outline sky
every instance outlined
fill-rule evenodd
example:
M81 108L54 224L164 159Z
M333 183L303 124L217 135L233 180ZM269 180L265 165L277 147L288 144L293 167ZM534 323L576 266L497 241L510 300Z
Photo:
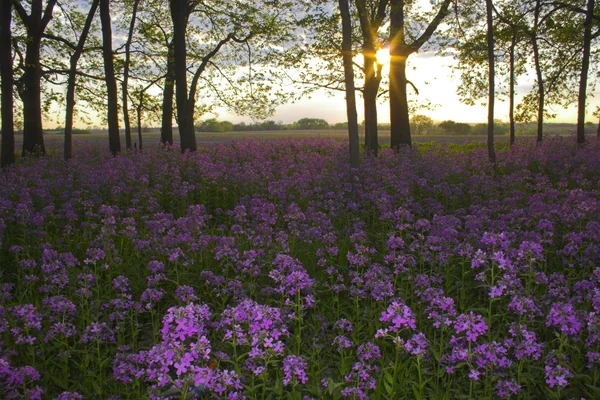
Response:
M453 74L451 67L457 61L447 56L443 57L431 52L411 55L408 60L407 77L419 90L418 101L429 101L435 106L433 110L422 109L416 113L430 116L434 121L453 120L459 122L472 123L487 122L487 99L483 99L478 106L468 106L461 103L456 91L460 83L459 77ZM340 92L332 97L323 92L317 92L309 99L305 99L279 107L276 112L270 119L287 123L291 123L305 117L322 118L330 123L343 122L347 121L344 94ZM558 106L550 107L552 113L556 113L556 118L547 120L547 122L569 122L576 123L577 110L575 105L565 109ZM516 93L516 104L535 84L533 74L519 78ZM497 98L495 109L495 117L504 121L508 121L508 99ZM586 121L598 121L592 114L600 103L597 90L588 99ZM380 123L389 123L389 102L378 103L378 119ZM243 121L248 123L249 119L234 115L222 110L217 115L218 119L231 121L235 123ZM362 99L357 95L357 103L359 122L364 119ZM384 75L388 70L384 66Z
M434 105L433 110L422 109L415 113L429 116L435 121L453 120L457 122L474 123L487 122L487 100L483 98L478 106L468 106L462 103L455 92L460 82L458 76L453 75L451 67L456 61L450 57L444 57L431 53L411 55L408 60L407 77L419 90L418 101L429 101ZM331 124L347 121L344 94L340 92L333 96L317 91L309 98L278 107L275 114L269 119L288 124L303 118L322 118ZM546 122L563 122L576 123L577 107L574 105L566 109L556 106L551 108L551 112L556 113L557 117L553 119L547 119ZM248 118L232 114L223 109L218 109L214 115L206 115L203 119L215 117L219 120L227 120L235 123L252 121ZM519 78L517 89L516 104L534 85L533 74ZM597 91L588 98L586 121L598 122L592 113L600 103ZM508 103L505 98L503 102L496 100L495 115L497 119L508 121ZM389 123L389 103L386 101L378 104L378 119L380 123ZM364 119L362 98L357 95L357 107L359 122ZM98 118L92 118L92 124L100 125ZM55 126L55 117L48 125ZM75 123L79 127L85 127L87 124ZM54 110L62 116L64 110ZM388 68L384 67L383 74L387 73Z

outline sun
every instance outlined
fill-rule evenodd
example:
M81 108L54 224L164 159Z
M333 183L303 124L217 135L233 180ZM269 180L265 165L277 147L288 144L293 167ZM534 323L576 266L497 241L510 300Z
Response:
M390 62L391 57L388 48L382 48L378 50L377 49L376 55L377 63L384 65L389 64Z

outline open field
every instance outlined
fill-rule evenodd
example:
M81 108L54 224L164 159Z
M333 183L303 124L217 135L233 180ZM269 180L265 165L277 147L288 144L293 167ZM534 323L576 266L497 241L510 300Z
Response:
M344 130L327 130L323 131L311 130L284 130L280 131L221 132L196 132L198 144L217 143L242 140L248 138L263 140L281 139L322 138L347 139L348 133ZM413 135L412 140L417 143L427 142L448 143L464 143L482 141L486 141L486 136L478 135ZM106 132L99 133L95 132L90 134L73 135L73 142L108 144L108 137ZM63 148L63 136L61 131L50 131L44 135L46 147L50 150ZM574 126L570 124L555 124L548 127L547 134L551 136L557 135L566 136L574 134ZM160 132L155 129L143 133L143 143L146 147L159 145L160 139ZM379 130L380 145L389 147L390 135L389 130ZM497 135L494 140L499 143L506 143L509 139L507 135ZM22 135L15 135L15 143L17 151L22 147ZM588 135L593 136L595 132L595 128L589 126ZM138 143L137 132L132 135L132 143ZM179 140L178 134L175 130L174 135L175 145ZM122 147L125 141L123 133L121 133ZM360 133L361 142L364 142L364 134ZM530 137L531 135L517 136L517 140L523 137Z
M23 158L0 177L0 399L293 399L566 399L597 399L600 395L600 146L596 137L580 147L570 138L552 137L539 144L524 138L511 148L498 146L498 164L490 166L484 146L445 144L402 149L400 156L384 148L378 158L364 156L359 170L349 169L347 147L338 140L309 138L205 144L198 152L185 154L149 146L147 151L112 157L102 145L76 143L75 157L67 163L57 154L39 158Z

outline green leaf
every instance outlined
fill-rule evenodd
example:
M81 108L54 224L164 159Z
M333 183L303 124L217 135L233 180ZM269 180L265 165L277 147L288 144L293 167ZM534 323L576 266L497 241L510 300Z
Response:
M384 373L386 381L391 384L393 384L395 380L395 377L388 371L390 370L386 370Z

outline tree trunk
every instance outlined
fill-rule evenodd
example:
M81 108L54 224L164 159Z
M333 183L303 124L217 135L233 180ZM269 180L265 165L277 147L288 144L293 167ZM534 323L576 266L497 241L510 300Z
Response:
M113 155L117 155L121 150L118 121L117 86L114 71L112 44L112 35L109 0L100 0L100 13L102 29L103 47L103 55L106 85L107 89L107 114L109 137L109 149Z
M545 97L543 77L539 57L539 51L536 37L533 41L534 58L538 88L538 106L537 129L537 141L538 143L542 142L543 138L543 132L544 110Z
M188 104L187 79L186 50L186 28L190 11L188 2L185 0L170 0L170 7L173 24L174 34L174 69L176 88L176 101L181 148L182 152L196 150L196 142L192 114L194 104Z
M76 48L70 59L70 66L67 84L65 121L64 142L64 159L69 160L72 156L72 138L73 118L75 102L75 92L76 80L77 64L83 50L91 25L93 19L98 6L99 0L94 0L91 5L81 34Z
M509 54L509 64L510 62L509 71L510 76L509 79L509 114L510 136L510 146L514 145L515 139L515 121L514 117L515 97L515 51L517 36L515 32L513 32Z
M389 79L390 83L389 100L390 104L391 144L392 149L397 152L402 144L412 146L408 106L407 90L406 67L406 59L408 55L396 52L392 53L390 48L391 59Z
M587 0L586 16L584 26L584 41L582 65L580 79L578 101L577 132L577 143L585 143L585 114L587 90L587 82L589 69L592 34L592 22L595 4L595 0Z
M13 101L13 70L11 49L12 37L11 31L12 1L0 1L0 67L1 89L1 122L2 120L0 167L4 168L15 163L14 144L14 124Z
M495 66L494 43L493 12L493 5L492 0L486 0L487 28L488 65L488 122L487 135L488 157L492 163L496 163L496 157L494 143L494 115L495 93Z
M383 1L379 2L377 15L374 15L367 10L367 5L365 0L357 0L356 3L361 30L363 44L362 51L364 66L364 90L363 94L364 106L365 128L365 150L377 156L379 148L378 133L377 122L378 124L377 111L377 97L380 81L380 69L376 59L376 41L377 31L385 15L385 6L388 1Z
M537 142L540 143L543 139L543 131L544 109L545 97L543 77L539 55L539 51L537 37L537 31L539 23L539 17L541 10L541 0L536 0L536 4L534 14L534 25L532 37L532 44L534 55L534 59L538 88L538 109L537 132Z
M139 103L136 111L137 113L137 124L139 148L141 152L143 147L142 136L142 130L141 123L142 117L141 119L142 113L142 99L140 99L140 103Z
M406 67L406 59L410 53L406 52L406 47L404 35L404 1L398 0L391 0L390 4L391 8L390 13L390 50L389 92L391 136L391 147L396 153L399 149L400 145L405 144L411 146L410 121L409 123L407 92Z
M41 70L40 57L41 39L44 31L52 18L53 10L57 0L48 0L44 9L42 5L42 0L31 0L30 5L30 12L29 16L20 1L15 0L13 4L27 31L27 43L23 73L20 80L23 85L23 89L20 95L23 102L23 116L24 120L23 139L23 155L32 154L45 155L45 148L42 128L41 103Z
M405 0L390 0L390 52L391 56L389 78L390 117L391 127L391 147L397 152L400 145L412 145L411 139L407 93L406 65L407 57L421 48L431 37L439 25L448 13L448 8L451 0L444 0L439 6L438 12L423 31L419 37L409 44L405 42L404 22L404 10Z
M370 46L366 46L363 50L363 56L365 65L364 91L363 95L364 101L365 131L365 150L377 156L379 148L377 122L378 124L377 111L377 96L379 84L376 74L374 51Z
M24 121L23 130L23 155L33 154L36 155L44 155L45 151L42 122L41 91L41 70L40 57L41 37L36 35L29 37L26 51L24 72L21 79L23 84L23 91L21 96L23 103L23 117Z
M342 50L344 70L345 85L346 105L348 124L349 140L350 164L352 168L358 168L360 163L359 154L358 122L357 117L356 102L354 82L354 75L352 57L352 33L348 0L339 0L339 7L342 19L342 32L343 36L342 45Z
M132 14L129 28L127 41L125 44L125 57L123 73L122 90L122 97L123 119L125 131L126 148L130 150L132 146L131 129L129 117L128 100L128 83L130 63L130 50L134 31L138 7L140 0L135 0L133 6Z
M168 44L168 49L167 72L163 92L162 113L161 136L161 143L172 145L173 143L173 132L172 128L173 110L174 84L174 45L173 40Z

